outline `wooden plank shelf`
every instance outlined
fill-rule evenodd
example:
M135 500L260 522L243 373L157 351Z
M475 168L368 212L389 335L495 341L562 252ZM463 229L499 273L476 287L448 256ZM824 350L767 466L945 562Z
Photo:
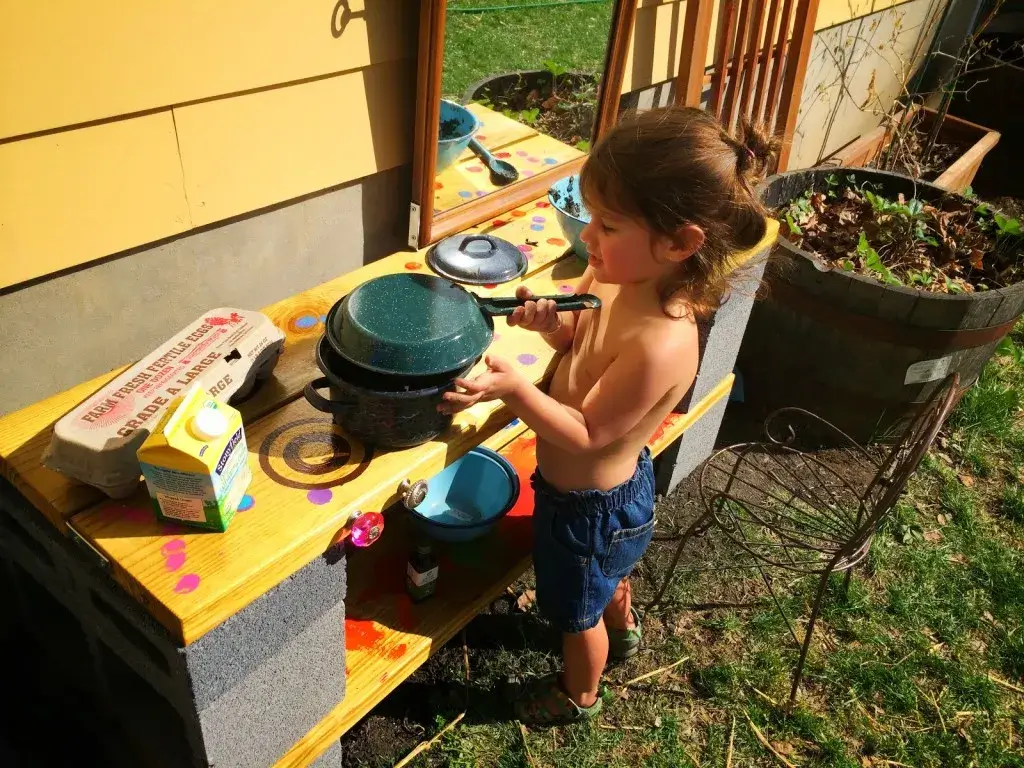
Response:
M384 535L371 549L353 552L348 562L349 582L346 604L346 697L277 763L278 768L306 766L344 734L531 566L533 493L529 480L536 465L534 433L513 427L499 432L483 443L507 457L519 474L521 493L515 506L493 531L474 541L460 544L437 544L441 568L436 594L423 604L414 604L405 591L404 568L416 538L411 516L402 510L390 514ZM671 413L654 433L648 445L656 457L711 408L729 396L734 378L731 373L688 413Z
M110 562L111 574L163 624L179 642L188 645L319 556L333 543L354 511L380 511L396 500L399 483L429 477L505 426L513 418L500 401L482 402L458 416L451 430L435 441L405 450L374 454L331 423L331 417L315 410L300 397L245 427L253 477L246 504L225 533L211 533L155 520L144 487L126 501L106 501L71 518L72 528ZM549 377L555 354L538 334L501 325L489 350L509 361L537 384ZM526 282L537 294L571 293L584 270L583 262L573 259L551 264ZM285 457L289 449L301 450L306 469L299 470ZM165 554L172 549L187 556L169 571ZM308 368L298 387L316 376ZM471 375L484 369L482 361Z

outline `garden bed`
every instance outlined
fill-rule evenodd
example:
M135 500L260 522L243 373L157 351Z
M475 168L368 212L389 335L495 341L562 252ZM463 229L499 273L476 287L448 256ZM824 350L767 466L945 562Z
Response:
M962 192L971 184L984 158L999 142L1000 134L983 126L947 114L934 147L927 158L922 154L937 115L933 109L913 107L905 116L898 113L893 122L900 121L900 128L894 131L892 123L887 122L837 152L828 160L827 164L845 167L873 167L896 172L924 180L951 191Z
M549 68L542 70L503 73L489 77L470 86L465 95L465 103L477 102L510 118L528 125L542 133L583 151L588 150L597 114L598 95L598 77L584 72L567 72L550 63Z

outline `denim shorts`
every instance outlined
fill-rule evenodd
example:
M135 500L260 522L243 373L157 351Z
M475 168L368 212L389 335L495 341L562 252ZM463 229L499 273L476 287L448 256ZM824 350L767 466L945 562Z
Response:
M619 582L630 573L650 543L654 526L654 474L649 450L645 447L632 478L609 491L587 490L561 492L553 487L536 470L531 481L535 494L533 555L536 577L536 598L540 612L563 632L580 632L594 627L612 598Z

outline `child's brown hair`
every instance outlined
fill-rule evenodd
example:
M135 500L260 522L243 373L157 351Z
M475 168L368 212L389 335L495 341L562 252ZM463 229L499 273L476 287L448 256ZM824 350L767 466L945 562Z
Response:
M705 236L704 244L659 287L663 305L676 296L683 296L695 315L713 314L729 290L730 254L752 248L766 233L766 212L754 192L754 186L770 165L778 144L744 122L735 138L711 114L692 107L670 107L627 113L594 147L582 171L580 185L583 199L644 222L654 234L672 237L687 223L700 227Z

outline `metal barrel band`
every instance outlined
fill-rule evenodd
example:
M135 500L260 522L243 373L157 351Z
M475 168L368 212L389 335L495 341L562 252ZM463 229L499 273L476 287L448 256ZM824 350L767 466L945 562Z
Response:
M786 307L803 312L840 330L852 332L863 337L902 346L910 346L938 353L966 350L998 341L1016 325L1017 317L1001 324L974 329L927 329L857 313L835 307L807 294L783 280L775 280L770 285L769 298Z

